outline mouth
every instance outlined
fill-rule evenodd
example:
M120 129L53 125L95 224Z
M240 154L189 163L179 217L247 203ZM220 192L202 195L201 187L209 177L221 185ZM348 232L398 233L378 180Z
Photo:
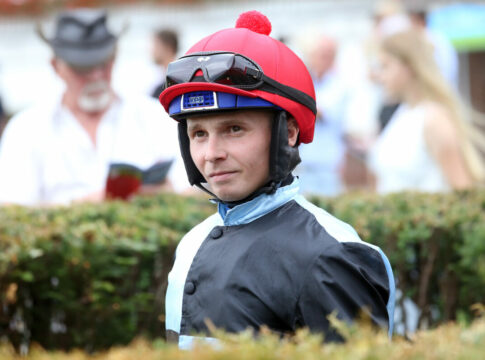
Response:
M225 181L229 179L235 174L236 174L236 171L221 171L217 172L213 172L209 174L209 178L210 178L212 182L220 182Z

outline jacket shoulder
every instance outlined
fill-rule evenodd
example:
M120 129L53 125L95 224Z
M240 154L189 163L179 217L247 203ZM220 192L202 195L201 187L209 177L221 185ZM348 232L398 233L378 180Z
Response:
M323 209L318 207L307 200L302 196L298 196L295 200L300 207L306 210L309 214L313 215L317 223L332 237L339 243L352 242L360 242L371 246L371 245L363 242L353 227L332 215Z
M219 214L215 213L207 218L203 221L197 225L192 228L189 232L185 234L179 243L176 252L176 256L181 252L183 252L185 248L194 246L194 244L199 243L205 239L210 231L216 226L220 226L223 225L222 220Z

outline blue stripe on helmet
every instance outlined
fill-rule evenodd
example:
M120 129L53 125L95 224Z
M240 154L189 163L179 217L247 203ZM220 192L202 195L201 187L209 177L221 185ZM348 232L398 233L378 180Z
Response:
M194 91L175 97L169 105L169 115L173 116L192 113L223 110L245 108L280 108L265 100L258 98L253 98L229 93L209 91Z

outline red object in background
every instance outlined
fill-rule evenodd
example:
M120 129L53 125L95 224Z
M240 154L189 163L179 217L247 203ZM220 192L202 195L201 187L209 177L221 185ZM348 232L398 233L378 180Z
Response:
M127 200L139 190L142 185L161 185L165 180L169 170L172 164L173 160L168 160L166 161L161 161L156 163L146 170L141 169L131 164L123 163L111 163L109 169L105 188L106 198L111 199L117 198Z
M106 185L106 197L110 199L116 198L120 198L126 200L132 195L136 193L140 187L142 183L141 178L135 175L131 174L121 174L108 177Z

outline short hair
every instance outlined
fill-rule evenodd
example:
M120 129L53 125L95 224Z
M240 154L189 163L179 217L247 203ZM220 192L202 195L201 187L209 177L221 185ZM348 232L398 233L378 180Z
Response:
M172 30L168 29L164 29L157 31L155 34L156 39L169 47L173 52L175 55L178 51L178 36L176 32Z

